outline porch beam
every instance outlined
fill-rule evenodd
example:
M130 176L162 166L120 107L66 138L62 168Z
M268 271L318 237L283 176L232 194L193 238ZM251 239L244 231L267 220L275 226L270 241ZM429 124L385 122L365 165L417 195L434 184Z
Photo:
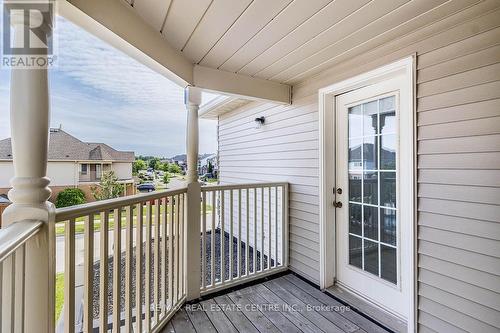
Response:
M291 86L272 81L211 68L198 65L195 65L193 75L193 86L207 90L227 94L238 97L248 98L258 100L265 100L285 104L291 104L291 94L292 90Z
M198 181L198 169L199 135L198 112L201 101L201 90L194 87L189 87L185 89L185 103L187 111L187 134L186 139L187 161L187 177L188 185L187 196L188 200L187 207L187 218L186 269L187 301L199 298L200 294L200 278L201 274L200 263L200 229L201 209L200 205L201 195L201 187Z

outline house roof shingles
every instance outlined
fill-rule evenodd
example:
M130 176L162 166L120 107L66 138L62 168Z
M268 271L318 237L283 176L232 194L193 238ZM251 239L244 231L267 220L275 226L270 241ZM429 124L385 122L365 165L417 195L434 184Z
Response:
M53 160L87 161L90 160L105 161L132 162L136 159L134 152L116 150L108 145L101 143L88 143L80 140L60 129L50 129L48 159ZM11 138L0 140L0 160L12 160L12 153Z

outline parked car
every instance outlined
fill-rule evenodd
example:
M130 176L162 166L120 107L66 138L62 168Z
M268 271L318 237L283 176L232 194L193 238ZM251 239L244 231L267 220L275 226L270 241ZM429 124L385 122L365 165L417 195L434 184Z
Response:
M201 180L206 181L207 179L211 179L214 178L212 173L207 173L203 175L200 178Z
M144 183L137 186L137 190L140 192L151 192L156 190L155 185L151 183Z

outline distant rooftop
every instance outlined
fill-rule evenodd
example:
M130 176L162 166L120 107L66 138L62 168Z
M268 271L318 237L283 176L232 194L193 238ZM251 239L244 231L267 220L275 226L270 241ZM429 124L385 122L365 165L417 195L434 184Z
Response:
M48 160L92 161L108 161L132 162L136 159L134 152L124 151L119 151L103 143L92 143L84 142L78 139L59 128L50 128ZM12 160L12 153L11 138L0 140L0 160Z

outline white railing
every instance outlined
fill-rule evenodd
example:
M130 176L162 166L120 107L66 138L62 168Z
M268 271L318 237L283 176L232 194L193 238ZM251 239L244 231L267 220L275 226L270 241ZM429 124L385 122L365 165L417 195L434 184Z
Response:
M201 295L207 294L287 269L288 265L288 183L262 183L260 184L246 184L211 186L202 187L202 208L200 228L201 232Z
M64 274L57 277L64 278L64 297L63 318L59 326L63 326L65 332L92 332L95 327L100 327L101 333L112 327L113 332L119 332L122 325L126 332L156 332L166 323L175 312L176 308L184 302L186 296L185 275L185 238L186 222L185 206L187 190L183 189L158 192L96 202L57 210L56 217L56 232L63 233L57 240L64 243ZM77 261L81 259L77 254L83 254L83 264ZM83 235L76 235L83 230Z
M25 326L24 328L26 317L25 313L26 303L26 299L25 295L26 291L26 244L39 232L43 225L42 221L24 220L9 225L3 229L0 229L0 332L25 332Z

